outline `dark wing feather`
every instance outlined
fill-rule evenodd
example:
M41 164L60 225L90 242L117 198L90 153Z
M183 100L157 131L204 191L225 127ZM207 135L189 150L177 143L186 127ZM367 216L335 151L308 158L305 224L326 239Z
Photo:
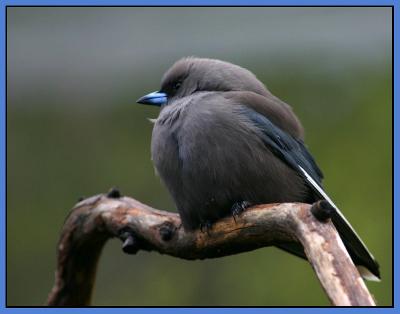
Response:
M268 146L275 155L286 163L303 177L306 183L314 192L317 197L328 201L336 210L332 216L332 220L339 233L355 264L364 266L374 275L379 278L379 265L355 231L347 220L322 188L321 182L323 175L313 158L302 141L295 138L283 131L271 122L268 118L246 106L241 106L240 111L244 115L261 131L261 137L264 144ZM285 246L281 246L281 248L289 251L299 256L304 256L304 250L289 245L288 250ZM365 278L373 280L373 276L367 277L371 274L365 274Z
M294 169L299 172L299 165L320 185L323 177L322 172L316 164L315 161L301 140L296 139L276 126L266 117L247 107L242 107L241 110L263 133L262 140L274 153L276 155Z

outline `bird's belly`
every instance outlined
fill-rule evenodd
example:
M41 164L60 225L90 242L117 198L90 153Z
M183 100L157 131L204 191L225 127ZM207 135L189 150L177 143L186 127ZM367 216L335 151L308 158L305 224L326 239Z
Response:
M218 151L218 156L207 161L200 167L198 163L186 165L192 168L183 174L183 188L185 195L184 207L180 210L184 215L189 212L191 226L194 227L206 221L214 221L220 218L231 214L232 206L238 202L246 201L252 204L275 203L297 201L305 201L308 197L308 189L304 184L302 179L293 171L272 156L265 156L265 164L250 156L246 158L236 159ZM193 217L194 211L197 215Z
M308 190L303 181L296 173L270 151L254 133L244 127L232 126L219 121L207 127L197 128L193 124L190 132L180 129L175 129L161 125L156 125L153 131L152 150L153 161L159 174L172 196L182 219L183 224L186 229L194 229L206 222L211 222L230 214L232 205L237 202L247 201L253 204L296 201L304 201L307 197Z

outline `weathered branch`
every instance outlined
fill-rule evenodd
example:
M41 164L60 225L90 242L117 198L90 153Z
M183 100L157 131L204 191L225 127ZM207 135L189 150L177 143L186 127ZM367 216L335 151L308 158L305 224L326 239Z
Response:
M178 214L154 209L128 197L119 197L117 192L111 194L94 196L77 204L66 219L61 235L58 247L58 260L55 283L47 302L48 306L82 306L89 305L94 284L97 264L103 246L109 238L117 237L124 241L123 250L128 253L135 253L139 250L155 251L184 259L200 259L221 257L281 243L300 242L303 246L307 256L322 285L333 305L350 306L374 306L374 302L330 220L325 223L318 221L310 211L310 205L297 203L273 204L256 206L248 209L235 219L228 217L217 222L207 231L184 232L183 228Z

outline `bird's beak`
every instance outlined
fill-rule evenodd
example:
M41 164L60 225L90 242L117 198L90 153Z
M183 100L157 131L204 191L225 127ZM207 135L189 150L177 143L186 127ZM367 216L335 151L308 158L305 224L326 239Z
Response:
M167 97L166 93L160 92L161 91L157 91L146 95L142 97L137 100L137 103L141 104L145 104L152 105L160 106L167 102Z

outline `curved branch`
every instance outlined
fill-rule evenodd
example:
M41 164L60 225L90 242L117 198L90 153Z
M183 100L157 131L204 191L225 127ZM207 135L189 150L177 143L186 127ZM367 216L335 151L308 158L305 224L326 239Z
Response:
M178 214L154 209L128 197L120 197L116 192L105 195L98 195L82 201L75 206L65 221L58 246L58 260L54 286L48 297L47 306L80 306L89 305L93 288L98 260L105 242L112 237L117 237L124 241L123 251L133 254L140 250L154 251L189 260L221 257L248 251L263 247L290 242L300 242L303 246L310 262L329 298L334 305L349 306L374 306L374 302L331 222L323 223L317 220L310 211L310 205L298 203L272 204L256 206L248 209L235 219L229 217L216 222L206 233L199 230L191 232L184 231Z

